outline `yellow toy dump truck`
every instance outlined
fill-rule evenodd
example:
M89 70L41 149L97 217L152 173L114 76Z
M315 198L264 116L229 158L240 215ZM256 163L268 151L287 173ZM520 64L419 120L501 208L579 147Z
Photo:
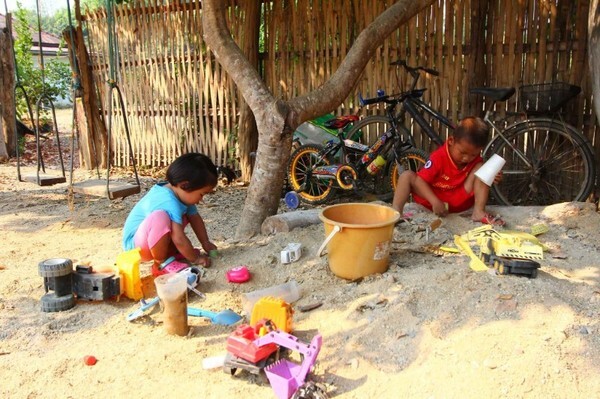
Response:
M497 273L502 275L509 274L525 275L531 278L537 277L538 270L541 264L536 261L543 260L543 253L544 247L534 235L527 233L515 231L505 231L499 232L495 230L490 225L486 225L467 232L461 238L466 241L470 241L475 240L479 247L481 260L486 264L496 269Z

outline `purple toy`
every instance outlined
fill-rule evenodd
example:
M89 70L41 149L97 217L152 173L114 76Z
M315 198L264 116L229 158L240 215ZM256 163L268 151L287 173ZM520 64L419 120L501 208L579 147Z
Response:
M310 344L301 343L298 338L285 332L278 330L274 330L254 341L255 345L259 347L268 344L273 343L286 348L300 352L303 356L303 362L299 365L285 359L282 359L268 366L264 369L266 375L276 395L280 399L289 399L304 382L308 373L311 369L315 362L322 344L322 337L319 333L313 338Z

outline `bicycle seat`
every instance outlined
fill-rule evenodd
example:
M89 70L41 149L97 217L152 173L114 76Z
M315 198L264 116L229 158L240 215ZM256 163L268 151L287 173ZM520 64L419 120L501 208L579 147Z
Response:
M349 115L345 116L339 116L329 120L323 123L323 126L330 129L342 129L349 124L354 122L358 120L360 118L356 115Z
M508 100L512 96L513 96L516 91L514 87L504 88L496 88L481 87L477 88L472 88L468 91L472 94L477 94L485 96L490 98L495 101L504 101Z

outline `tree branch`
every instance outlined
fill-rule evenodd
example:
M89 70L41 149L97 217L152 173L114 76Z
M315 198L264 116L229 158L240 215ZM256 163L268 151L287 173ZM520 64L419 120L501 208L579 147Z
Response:
M362 31L352 46L349 52L336 71L327 82L317 89L305 95L291 99L288 103L290 107L296 113L288 116L295 119L287 122L295 126L300 123L333 110L345 100L358 81L362 72L378 47L382 45L384 40L392 34L400 26L426 7L432 4L435 0L399 0L382 13L368 26Z

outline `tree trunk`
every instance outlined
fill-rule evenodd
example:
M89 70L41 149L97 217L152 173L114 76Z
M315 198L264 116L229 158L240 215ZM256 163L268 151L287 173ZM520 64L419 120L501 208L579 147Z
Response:
M261 229L261 233L264 235L268 235L283 232L288 232L298 227L302 227L319 223L321 221L319 217L321 210L319 209L311 209L309 210L305 210L289 212L273 215L266 218L262 224Z
M17 142L16 133L15 75L15 62L13 52L12 25L12 17L9 12L5 17L6 23L6 27L0 33L0 79L2 90L0 96L0 102L2 105L2 111L1 115L3 124L1 140L4 147L4 155L7 157L16 155ZM0 158L4 156L0 153Z
M249 106L244 100L239 103L241 108L240 115L240 120L238 132L238 144L237 153L239 160L241 172L241 177L244 182L250 181L254 162L254 158L251 154L256 153L258 142L258 133L253 113ZM242 0L242 6L246 16L246 22L244 31L242 37L243 38L242 49L250 64L257 68L259 52L258 46L260 21L260 2L253 0ZM244 95L240 92L240 99Z
M328 81L311 93L285 101L276 100L265 84L257 70L248 60L232 39L225 17L228 5L221 0L204 0L202 14L203 33L204 39L218 61L232 78L255 115L258 131L258 147L256 161L243 211L236 233L236 238L246 238L259 233L263 222L267 217L276 213L279 203L287 163L290 153L293 132L300 123L333 110L346 98L359 79L360 75L376 50L391 33L426 6L430 5L435 0L400 0L392 4L367 27L358 36L346 57Z
M0 163L4 163L8 161L9 157L7 152L6 145L4 139L0 139ZM0 132L4 131L4 127L3 118L0 118ZM1 103L0 106L0 111L1 113L3 107Z

